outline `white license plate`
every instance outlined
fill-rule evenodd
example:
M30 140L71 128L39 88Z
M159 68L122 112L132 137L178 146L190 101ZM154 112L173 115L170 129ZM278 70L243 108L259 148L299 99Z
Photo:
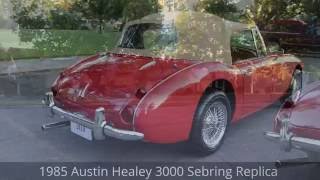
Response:
M73 133L82 137L90 141L94 140L93 139L92 132L92 130L88 128L77 123L71 122L70 128Z

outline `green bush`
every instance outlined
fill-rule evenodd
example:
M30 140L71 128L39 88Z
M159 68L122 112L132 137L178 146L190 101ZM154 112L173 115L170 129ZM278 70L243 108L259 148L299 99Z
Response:
M4 60L8 60L12 57L16 59L32 58L49 57L59 57L74 56L89 55L110 49L114 47L120 35L120 32L110 32L100 33L91 31L83 30L20 30L18 33L21 42L30 43L34 46L30 49L31 48L20 48L10 47L5 51L4 49L0 50L0 59Z

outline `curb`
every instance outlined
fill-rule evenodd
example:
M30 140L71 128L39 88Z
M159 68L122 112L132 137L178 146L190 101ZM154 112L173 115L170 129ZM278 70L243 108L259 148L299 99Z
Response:
M22 73L30 72L43 71L60 69L64 69L66 67L71 65L84 58L83 56L76 56L74 57L63 57L57 58L37 59L25 59L21 60L5 61L0 62L0 75L6 75Z
M40 102L42 101L38 99L22 100L10 100L0 99L0 109L8 108L23 107L29 107L31 106L40 107L44 105Z

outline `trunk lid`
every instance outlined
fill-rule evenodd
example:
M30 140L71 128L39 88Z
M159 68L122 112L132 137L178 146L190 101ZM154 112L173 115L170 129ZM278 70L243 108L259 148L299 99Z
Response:
M57 92L61 96L63 96L70 100L75 101L79 100L89 102L98 102L102 100L113 99L129 99L135 96L138 90L144 93L150 90L157 83L174 73L195 63L195 61L179 60L169 60L158 58L152 58L140 56L135 56L112 54L107 54L109 55L96 56L89 58L69 68L63 72L56 86Z

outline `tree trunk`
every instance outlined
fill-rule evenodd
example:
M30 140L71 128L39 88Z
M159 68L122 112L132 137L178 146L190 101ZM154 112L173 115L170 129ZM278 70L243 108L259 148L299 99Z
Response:
M99 21L99 33L102 34L103 28L103 19L100 18Z

